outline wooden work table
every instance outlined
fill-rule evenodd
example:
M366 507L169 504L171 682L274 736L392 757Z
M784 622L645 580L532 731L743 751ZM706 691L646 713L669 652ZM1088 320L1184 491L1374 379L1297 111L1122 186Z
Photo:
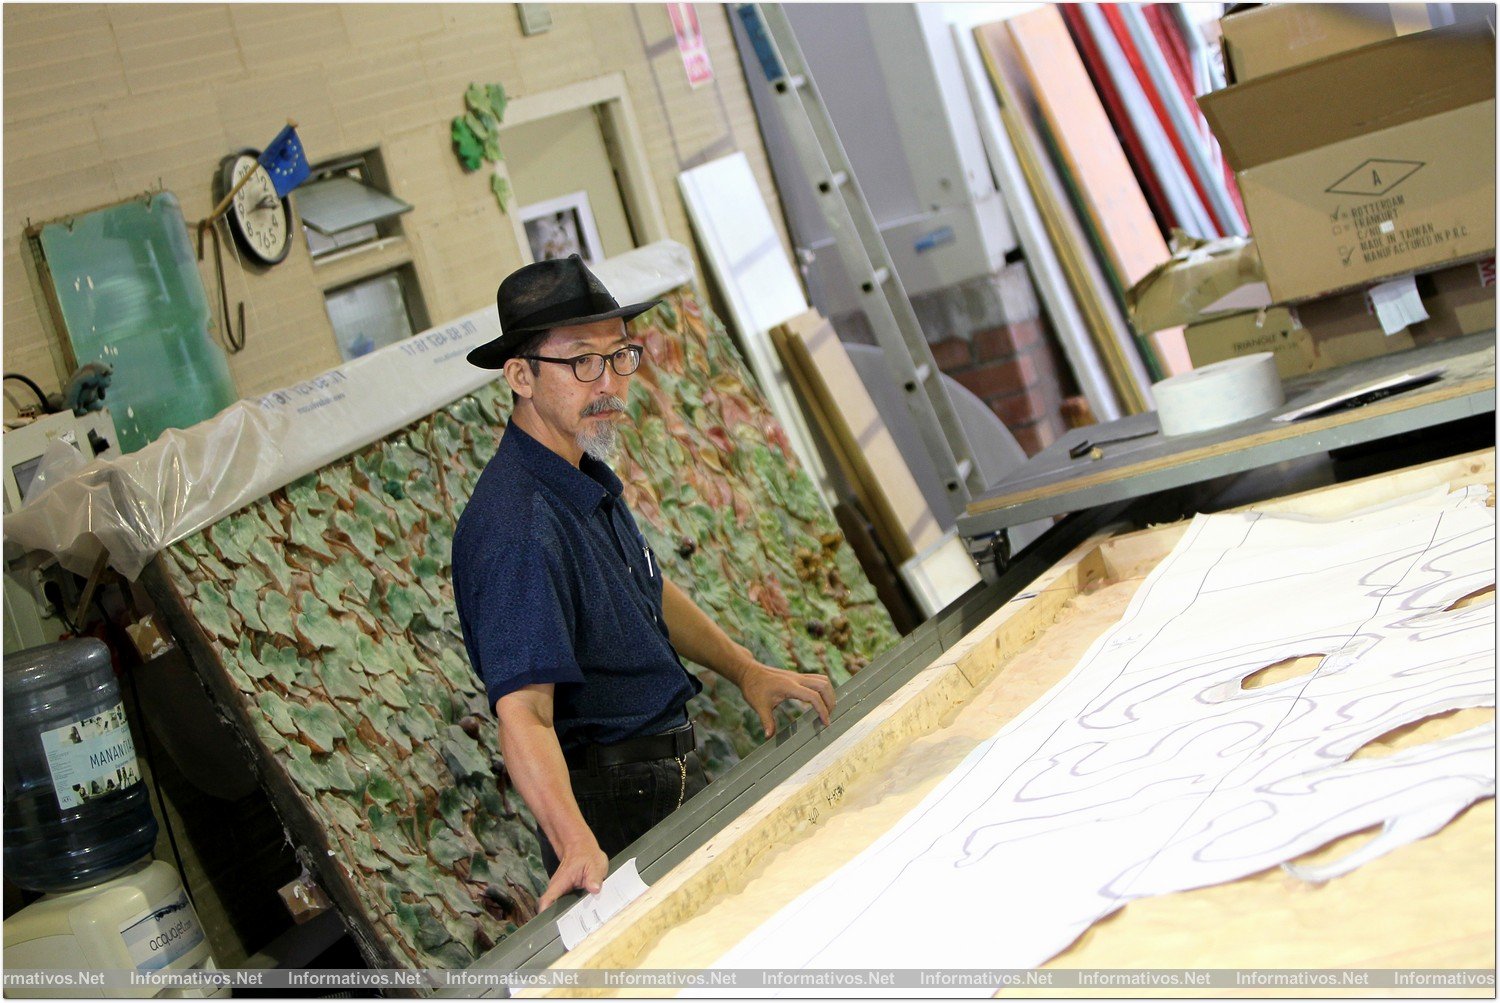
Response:
M805 757L700 837L685 835L669 866L643 870L651 888L572 951L499 951L484 967L699 969L706 967L786 903L857 855L917 804L972 748L1052 689L1096 638L1120 617L1141 582L1187 529L1183 523L1130 532L1096 532L829 742L809 747ZM1494 810L1493 799L1477 803L1429 838L1409 844L1323 885L1308 885L1274 867L1225 884L1134 901L1096 924L1043 968L1160 969L1494 968ZM1439 485L1488 485L1493 505L1494 455L1482 451L1255 506L1264 511L1332 518ZM1472 708L1381 737L1395 749L1477 725L1491 709ZM1275 989L1249 985L1242 990L1058 990L1063 995L1279 995ZM1352 833L1298 859L1336 859L1372 834ZM1412 995L1411 991L1297 989L1293 995ZM657 857L649 835L623 856ZM521 995L605 995L600 992L555 990ZM1442 995L1494 995L1484 988L1446 991ZM1294 662L1264 670L1296 674ZM1047 991L1006 991L1002 995L1050 995Z

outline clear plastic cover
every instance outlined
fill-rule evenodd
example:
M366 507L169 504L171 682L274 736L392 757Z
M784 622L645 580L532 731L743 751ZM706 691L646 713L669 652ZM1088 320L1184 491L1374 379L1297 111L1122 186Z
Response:
M3 521L5 542L55 555L65 569L88 575L102 546L109 552L109 565L133 581L160 550L271 492L458 399L500 374L471 366L464 357L471 349L500 334L495 308L488 307L259 398L239 400L214 417L186 429L171 429L141 449L114 460L96 460L54 482ZM691 255L683 245L664 240L602 262L593 270L621 303L641 301L694 281Z

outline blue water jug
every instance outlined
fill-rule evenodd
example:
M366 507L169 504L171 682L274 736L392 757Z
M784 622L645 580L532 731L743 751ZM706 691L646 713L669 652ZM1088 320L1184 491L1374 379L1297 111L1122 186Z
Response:
M159 830L137 762L133 739L106 646L96 639L83 637L29 649L6 656L3 677L4 762L3 809L5 875L20 887L42 892L68 891L111 879L151 853Z

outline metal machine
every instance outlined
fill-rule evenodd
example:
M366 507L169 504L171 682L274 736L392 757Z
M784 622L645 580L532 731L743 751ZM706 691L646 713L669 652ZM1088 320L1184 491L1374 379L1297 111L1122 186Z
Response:
M1355 476L1403 466L1402 433L1449 428L1463 418L1492 416L1495 405L1493 335L1476 335L1289 383L1289 402L1370 378L1369 368L1403 368L1441 358L1449 368L1445 380L1423 392L1285 427L1274 440L1254 422L1173 442L1155 436L1133 441L1100 459L1075 458L1063 473L1054 469L1084 434L1108 440L1100 426L1075 431L973 503L958 523L973 552L994 545L986 570L992 577L916 629L839 690L839 712L826 728L809 717L754 751L692 801L618 856L620 861L634 857L641 879L649 886L720 833L760 799L863 718L1007 602L1031 597L1022 591L1077 544L1112 527L1136 527L1163 520L1163 503L1181 509L1194 503L1169 489L1220 481L1226 474L1255 472L1229 493L1248 487L1266 498L1303 487L1307 470L1289 468L1288 460L1305 459L1324 484L1342 476L1329 470L1328 450L1385 440L1372 458L1376 468L1347 472ZM512 971L550 966L566 953L555 921L576 899L569 895L475 963L475 970ZM1064 516L1052 528L1014 556L1008 555L1006 529L1048 515ZM1467 448L1460 438L1440 434L1424 436L1425 447L1443 456ZM1116 468L1130 471L1117 485L1104 475ZM1154 424L1155 415L1139 415L1127 421Z
M29 424L4 432L4 511L8 513L20 507L28 493L45 455L55 441L75 446L85 461L98 457L114 457L119 455L115 426L108 408L78 416L69 411L42 416Z
M1444 376L1433 384L1355 408L1338 410L1302 421L1278 422L1270 415L1194 435L1162 436L1155 411L1072 431L971 502L956 524L985 576L992 581L1005 570L1009 549L1006 533L1008 528L1097 506L1151 496L1229 476L1296 462L1309 463L1333 450L1362 446L1395 436L1427 430L1495 411L1493 333L1480 333L1298 377L1284 383L1287 408L1327 399L1403 372L1442 367ZM1079 452L1084 439L1102 444L1101 450Z
M200 990L173 988L150 981L158 973L211 972L216 968L209 943L174 868L168 862L143 860L128 872L105 883L43 898L5 920L6 962L9 969L114 969L140 972L141 985L128 995L138 998L163 997L191 998L228 997L228 987L206 977ZM77 986L40 986L7 992L14 995L36 997L66 997L79 995Z
M932 456L950 500L962 501L956 527L986 578L916 629L850 681L839 693L839 712L825 728L809 716L749 754L698 796L616 857L619 863L634 857L640 879L649 886L716 836L782 782L1011 600L1033 598L1022 591L1078 544L1113 527L1144 526L1198 510L1202 489L1223 490L1226 475L1251 474L1209 506L1222 508L1236 490L1257 495L1228 502L1238 504L1305 488L1309 476L1325 484L1352 474L1331 469L1330 450L1380 442L1374 469L1359 470L1354 476L1403 467L1399 435L1454 427L1465 419L1494 414L1494 333L1474 335L1303 377L1286 383L1287 406L1309 403L1407 369L1442 365L1443 379L1411 393L1300 422L1273 423L1268 416L1195 435L1163 438L1154 412L1073 431L986 490L977 490L967 442L961 431ZM908 321L910 308L864 205L781 12L771 4L738 7L808 172L850 271L869 277L865 289L887 364L898 373L924 444L943 438L956 423L920 331ZM547 967L566 953L556 921L577 899L570 894L474 963L473 970L500 972ZM1010 530L1050 517L1059 521L1012 555ZM1479 447L1440 433L1425 436L1424 448L1444 455ZM1104 448L1079 452L1083 438ZM1199 491L1200 498L1180 494L1182 487ZM920 393L932 379L936 393Z
M99 457L119 456L115 426L107 408L77 416L69 411L44 416L29 424L4 432L4 511L8 513L22 506L50 450L55 462L60 459L59 448L73 447L78 465ZM78 600L74 577L59 567L54 559L46 555L26 552L6 544L4 580L4 653L8 653L56 641L68 628L64 608Z

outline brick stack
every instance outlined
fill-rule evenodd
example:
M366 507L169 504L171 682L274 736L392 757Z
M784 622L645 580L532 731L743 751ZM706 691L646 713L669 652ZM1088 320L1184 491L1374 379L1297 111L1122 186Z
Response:
M1029 457L1053 442L1063 431L1059 374L1038 316L977 332L970 342L956 336L930 346L940 369L958 381L986 403L1012 433Z
M1013 262L995 273L938 291L912 296L912 304L939 368L983 400L1013 434L1027 456L1034 455L1057 439L1066 427L1061 415L1061 400L1073 379L1047 331L1025 262ZM866 344L877 343L862 312L836 316L832 319L842 341Z

